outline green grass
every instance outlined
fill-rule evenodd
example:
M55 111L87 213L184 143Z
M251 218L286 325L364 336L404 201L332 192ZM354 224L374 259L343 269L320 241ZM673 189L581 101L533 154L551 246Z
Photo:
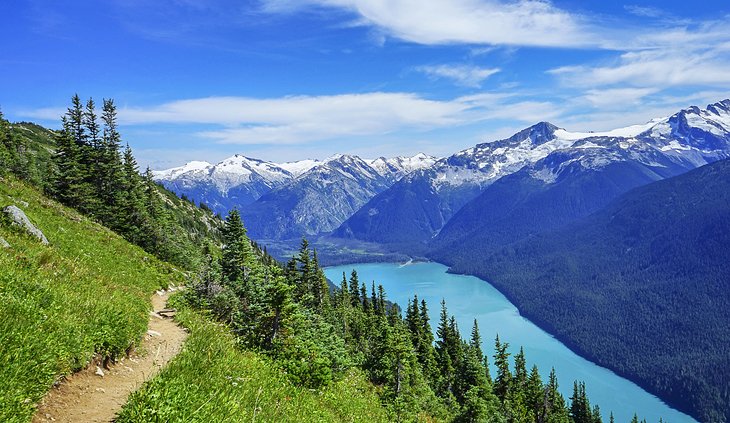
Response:
M35 406L59 376L85 367L96 353L106 356L123 354L126 349L141 338L147 327L150 293L181 276L168 265L160 262L107 229L44 197L36 190L12 178L0 178L0 209L12 203L22 208L34 224L45 233L51 244L44 247L34 238L0 220L0 235L13 247L0 250L0 422L21 422L30 420ZM21 206L21 201L29 202L28 208Z
M131 396L117 420L118 423L159 422L370 422L388 421L385 410L381 405L372 385L367 382L364 376L354 371L341 380L319 392L294 386L275 364L256 353L240 351L227 328L211 321L190 310L182 310L177 317L192 332L182 351L157 377Z

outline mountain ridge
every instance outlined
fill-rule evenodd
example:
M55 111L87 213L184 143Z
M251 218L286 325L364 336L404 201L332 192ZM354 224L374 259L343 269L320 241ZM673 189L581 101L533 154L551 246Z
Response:
M277 163L236 154L215 164L204 161L191 161L182 166L152 172L155 180L179 195L183 195L207 206L212 210L222 215L235 207L243 207L249 205L276 188L292 183L298 178L315 169L324 166L343 157L358 157L351 155L337 154L322 160L308 159L290 162ZM391 184L413 170L430 165L437 158L421 153L410 157L400 156L391 158L361 159L367 165L363 171L367 173L376 172Z
M641 125L635 125L606 132L590 133L569 132L545 121L527 128L506 139L477 145L440 160L431 167L411 174L376 196L333 232L335 237L394 245L418 252L444 229L447 224L462 208L482 194L494 183L521 171L530 173L527 177L531 177L547 186L558 181L559 176L586 171L598 171L611 163L620 162L633 162L646 170L647 175L654 173L655 177L643 177L626 186L627 189L662 178L673 176L707 163L730 156L730 100L724 100L701 109L694 107L684 109L668 117L655 119Z
M730 272L727 246L730 232L730 159L724 159L676 176L650 183L625 192L600 210L560 227L509 243L500 248L475 251L473 245L466 245L463 250L472 252L452 263L451 272L474 275L489 281L520 308L520 312L584 356L633 380L678 408L704 421L726 421L730 412L728 403L725 344L727 337L727 283ZM691 357L703 356L704 363L695 362ZM557 311L569 306L571 313Z

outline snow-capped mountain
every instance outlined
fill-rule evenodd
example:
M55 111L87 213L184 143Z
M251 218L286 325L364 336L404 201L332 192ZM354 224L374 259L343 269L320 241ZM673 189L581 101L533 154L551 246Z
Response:
M190 162L183 166L161 171L154 172L154 179L178 195L184 195L200 203L204 203L217 213L224 214L233 207L247 205L254 201L264 194L294 178L294 174L286 168L277 164L247 157L240 155L234 155L215 165L202 161L196 161ZM306 160L304 164L298 163L300 168L309 166ZM287 164L293 170L297 169L296 164Z
M367 199L412 171L430 166L437 160L433 157L420 153L412 157L379 158L374 160L363 160L356 156L336 155L322 161L310 159L292 162L280 163L270 162L238 155L230 157L214 165L203 161L194 161L180 167L154 172L154 178L177 194L204 203L214 211L223 215L235 207L243 208L250 205L272 190L290 185L289 191L296 191L298 186L306 186L316 180L326 181L342 177L363 183L363 187L350 186L353 198L358 197L357 201L350 199L348 208L359 205L363 198ZM323 195L328 194L322 182ZM379 181L374 185L368 181ZM339 217L342 213L333 213ZM342 174L335 177L334 173ZM358 192L361 187L364 191Z
M423 153L419 153L411 157L404 157L402 156L391 158L380 157L372 160L365 161L382 176L390 181L394 182L400 179L404 176L411 173L416 170L427 168L433 165L438 160L434 157Z
M489 215L486 209L504 206L505 210L534 198L536 192L561 181L573 181L586 174L595 175L606 170L595 183L594 193L602 183L613 190L599 195L599 201L577 205L574 212L578 215L595 209L627 189L684 172L695 167L730 156L730 99L701 109L694 107L683 110L667 118L656 119L644 124L601 133L582 133L570 132L545 122L530 127L505 140L481 144L438 161L432 167L411 173L371 200L334 232L335 236L385 243L417 245L426 243L440 231L461 208L484 192L484 201L472 207L463 224L454 226L453 233L461 237L465 228L474 228L474 219ZM587 193L577 189L565 201L583 202ZM503 182L496 189L486 189L498 180ZM498 189L511 181L510 188ZM630 176L621 176L620 168ZM559 202L546 196L545 201Z
M357 156L345 155L337 155L327 159L288 183L276 188L241 210L242 216L251 236L258 239L298 239L305 235L311 235L330 231L338 226L361 206L376 194L390 186L389 180L365 161Z

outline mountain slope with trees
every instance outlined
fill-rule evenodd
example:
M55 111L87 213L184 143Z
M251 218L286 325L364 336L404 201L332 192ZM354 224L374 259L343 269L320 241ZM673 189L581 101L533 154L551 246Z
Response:
M196 416L201 410L212 421L231 419L232 404L250 404L249 391L258 385L253 418L258 407L278 407L257 401L293 401L275 418L290 419L309 417L327 421L351 420L349 413L368 420L496 422L539 421L593 423L601 421L599 407L591 407L582 384L577 383L569 403L558 392L555 373L544 383L534 367L529 373L524 355L520 350L511 366L507 344L496 341L493 358L498 370L492 380L476 323L467 342L443 303L435 338L432 331L425 302L412 299L403 317L400 307L387 301L383 288L361 284L355 272L342 279L339 289L330 289L315 253L304 240L298 255L282 266L249 239L237 211L231 213L218 234L210 212L178 199L153 183L149 172L140 176L129 148L120 154L113 103L105 100L101 126L95 117L93 100L84 108L76 95L58 133L34 128L43 140L17 137L15 126L1 120L0 178L1 201L28 202L29 217L49 234L51 246L45 246L1 221L0 234L11 246L0 249L0 295L4 302L0 330L0 359L5 382L0 393L0 413L10 421L26 421L36 402L59 374L83 367L95 353L111 359L123 354L145 329L150 291L173 280L178 282L184 274L129 243L99 223L114 227L120 234L163 259L177 262L197 275L185 294L181 318L193 331L191 343L167 370L137 393L120 416L121 421L145 421ZM191 389L191 374L197 382L201 374L217 392L225 392L211 406L211 390ZM45 197L28 183L37 183L45 192L76 208L77 212ZM235 371L248 377L233 379L227 359L236 360ZM30 162L35 170L45 167L49 172L24 173ZM248 390L230 390L246 382ZM178 401L183 390L188 401Z
M679 176L640 187L623 195L599 212L552 232L547 232L507 246L495 253L481 256L477 250L467 259L455 261L451 270L476 275L492 283L518 305L521 312L585 356L636 381L680 409L704 421L730 421L730 393L727 389L730 378L727 344L730 334L727 324L730 319L730 214L730 161L725 159Z

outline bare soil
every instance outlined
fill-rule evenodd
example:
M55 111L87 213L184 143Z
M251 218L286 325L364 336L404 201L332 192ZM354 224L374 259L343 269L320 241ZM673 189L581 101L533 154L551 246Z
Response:
M185 330L174 323L170 317L171 313L157 313L165 309L169 291L160 291L152 296L153 311L150 315L148 330L140 347L128 357L124 358L104 369L101 363L93 363L86 369L67 377L56 387L52 388L40 404L32 420L33 423L58 422L112 422L131 393L140 388L143 383L156 375L180 350L187 336Z

